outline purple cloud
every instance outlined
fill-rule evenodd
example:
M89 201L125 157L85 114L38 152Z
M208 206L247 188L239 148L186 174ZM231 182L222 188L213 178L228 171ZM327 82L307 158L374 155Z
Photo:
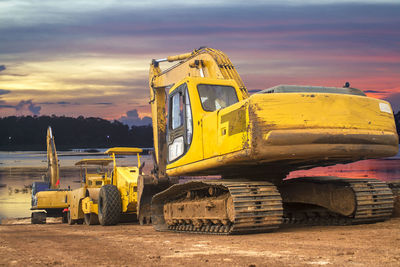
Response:
M33 26L8 25L0 30L0 36L9 36L2 43L2 53L34 51L40 50L52 52L63 51L68 40L68 52L94 52L132 54L139 55L145 53L159 53L163 51L184 51L197 47L205 41L207 45L238 50L279 48L284 49L305 49L304 44L308 44L310 50L316 47L324 50L345 48L356 50L358 44L367 42L370 47L395 49L393 44L399 41L399 20L400 5L392 4L359 4L344 3L340 4L310 5L293 6L264 4L252 5L233 5L210 8L206 6L193 8L185 7L171 9L151 7L151 12L146 12L130 7L108 9L103 11L95 11L87 13L70 13L71 19L63 23L50 24L44 23ZM124 42L116 43L111 47L108 42L99 42L99 40L113 40L130 37L138 40L127 47ZM147 38L164 38L159 41L148 42ZM182 38L183 42L176 42L176 37ZM22 35L26 42L21 42ZM165 20L166 13L170 14Z
M32 100L21 100L15 107L16 111L19 111L25 108L26 108L34 115L40 115L41 106L39 106L33 103Z
M0 95L10 94L8 93L12 92L10 90L0 89Z
M126 112L126 116L123 116L117 120L119 121L130 126L142 126L149 125L152 123L152 119L151 118L146 116L142 118L140 118L136 109L131 110Z
M13 105L5 102L5 101L0 100L0 108L8 108L15 109L18 113L18 111L22 111L26 110L28 111L33 115L40 115L41 106L38 105L32 102L34 101L30 100L21 100L17 105ZM1 90L0 92L1 94Z
M40 3L35 11L35 23L16 24L13 20L6 20L0 30L1 54L7 55L9 62L1 62L7 65L11 63L37 62L49 60L56 61L63 58L90 57L106 57L111 59L128 58L141 61L190 51L204 44L222 50L230 57L249 89L265 88L282 83L340 86L348 79L352 85L368 90L373 95L396 93L395 87L400 83L399 73L400 63L400 16L400 4L363 3L315 4L264 4L257 1L257 4L236 4L209 6L205 3L195 7L183 5L178 8L154 5L138 9L134 6L111 5L110 8L88 10L84 12L70 12L60 13L57 22L49 24L44 18L41 22ZM62 82L86 85L91 84L90 88L101 88L85 99L77 92L70 90L65 94L74 94L73 101L78 101L84 105L105 105L109 102L117 103L121 98L125 102L131 96L139 103L144 103L143 99L148 97L147 75L144 70L147 66L141 65L143 69L132 70L132 79L110 77L106 80L81 75L59 78ZM112 98L100 99L105 86L118 86L119 93ZM120 118L130 124L142 123L135 109ZM46 90L41 91L34 91L36 100L39 94L49 94ZM22 95L24 90L18 90L22 100L32 98ZM33 111L40 112L37 108L33 107Z
M109 105L113 105L113 103L109 102L97 102L99 103L95 103L95 105L107 105L105 106Z

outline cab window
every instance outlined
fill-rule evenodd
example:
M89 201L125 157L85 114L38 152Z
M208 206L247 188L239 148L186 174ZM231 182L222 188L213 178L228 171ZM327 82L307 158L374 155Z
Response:
M219 109L224 108L238 102L238 98L235 91L234 87L230 86L217 85L203 84L199 84L197 87L201 102L202 106L205 111L214 111Z
M176 129L183 125L183 98L182 93L176 93L172 98L172 129Z
M193 131L192 124L192 115L190 101L188 91L186 87L185 94L185 112L186 130L186 141L188 145L191 144Z

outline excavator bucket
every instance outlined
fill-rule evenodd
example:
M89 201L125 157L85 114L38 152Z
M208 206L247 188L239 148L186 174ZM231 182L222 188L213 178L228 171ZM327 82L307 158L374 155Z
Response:
M139 223L142 225L151 223L151 202L154 195L168 188L173 184L170 180L166 178L158 179L154 176L150 175L141 175L138 179L137 187L138 199L138 207L137 205L138 217Z

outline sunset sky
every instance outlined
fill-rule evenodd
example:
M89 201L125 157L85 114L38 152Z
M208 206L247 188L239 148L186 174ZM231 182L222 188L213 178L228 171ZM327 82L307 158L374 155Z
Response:
M363 89L369 96L390 100L396 113L400 108L400 0L384 1L307 0L255 1L230 1L226 0L186 1L175 0L129 1L108 0L100 1L0 0L0 116L21 115L42 115L91 116L120 120L138 125L149 122L150 108L148 104L148 70L151 59L188 52L201 46L207 46L221 50L228 55L242 77L249 90L263 89L280 84L289 84L341 86L348 80L352 87Z

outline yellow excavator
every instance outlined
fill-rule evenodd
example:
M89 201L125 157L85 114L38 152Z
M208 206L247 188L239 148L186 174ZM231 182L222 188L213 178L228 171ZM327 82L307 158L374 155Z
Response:
M32 186L31 209L33 211L31 214L31 224L42 224L46 223L46 217L62 217L64 222L66 222L66 214L62 211L67 208L66 199L69 189L59 189L60 180L59 171L59 165L54 138L50 125L47 130L46 145L47 143L47 156L48 166L47 173L44 177L43 181L33 183Z
M188 53L151 61L149 81L154 140L154 168L152 175L139 177L138 185L139 201L139 219L142 224L151 220L156 230L165 231L223 234L236 234L264 232L276 229L283 223L304 222L319 222L347 224L381 221L391 217L393 206L393 194L385 182L372 179L346 179L335 177L305 177L289 180L284 180L288 173L298 170L396 155L398 151L398 137L390 104L385 101L368 97L360 90L348 86L341 88L336 87L281 85L250 95L235 68L226 55L219 50L203 47ZM163 71L160 67L161 62L178 62L173 66ZM180 179L188 179L183 183L176 183ZM221 179L210 179L217 176Z
M88 225L93 225L97 224L106 225L113 225L118 224L121 220L126 221L137 220L137 184L138 176L142 173L142 169L144 165L140 163L140 154L143 149L130 147L116 147L108 149L105 153L110 156L109 158L93 159L83 159L74 164L81 167L81 187L69 192L67 200L68 206L68 224L81 224L84 222ZM126 155L137 155L137 166L131 165L127 167L118 165L116 157ZM112 170L107 169L110 163L114 163ZM92 170L88 167L97 167L97 170Z

